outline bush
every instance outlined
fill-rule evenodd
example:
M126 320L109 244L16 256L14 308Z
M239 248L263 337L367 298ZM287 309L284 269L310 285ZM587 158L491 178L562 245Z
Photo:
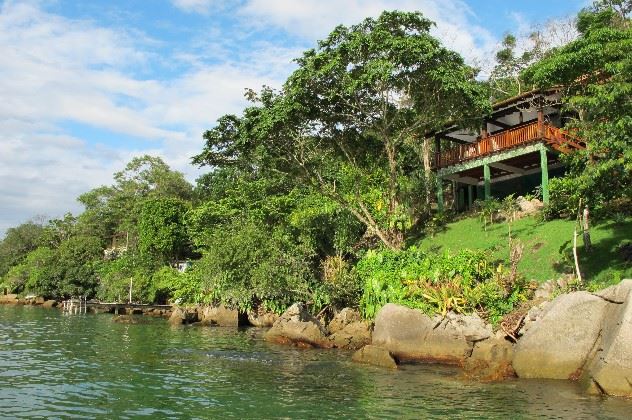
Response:
M428 315L439 314L445 315L449 311L461 313L471 313L476 312L493 323L498 322L503 315L511 311L517 303L527 299L527 285L520 279L513 279L508 271L500 265L496 266L490 262L487 254L481 251L463 250L457 253L427 254L414 246L404 251L369 251L356 267L357 273L364 282L364 289L360 304L363 315L367 318L373 318L379 309L387 303L395 303L421 310Z
M350 264L340 256L333 256L325 258L322 265L323 271L323 277L322 288L323 293L326 297L327 302L336 308L341 309L345 307L357 307L362 293L362 284L357 274Z
M178 287L173 296L182 294L189 301L228 305L245 311L260 306L279 313L296 301L312 301L316 290L311 263L312 252L310 248L296 243L280 229L270 230L258 224L237 220L212 233L207 239L208 249L202 257L187 274L191 280L187 285L198 283L199 293L195 296L183 292Z

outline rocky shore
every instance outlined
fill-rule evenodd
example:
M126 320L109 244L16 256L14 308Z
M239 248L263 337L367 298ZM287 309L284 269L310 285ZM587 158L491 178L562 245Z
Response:
M389 303L380 309L373 324L363 319L356 310L345 308L328 319L311 315L304 304L296 303L280 316L263 312L243 314L236 310L222 306L175 307L168 311L133 312L115 317L116 322L139 323L134 314L166 317L171 325L188 324L225 327L249 326L268 328L264 338L269 342L304 347L354 349L353 361L394 369L401 363L437 363L460 366L465 378L486 381L495 381L513 377L578 381L587 393L625 397L632 397L632 280L624 280L617 285L594 293L583 291L561 294L551 300L543 300L518 315L512 328L495 331L492 326L476 315L462 315L449 313L445 316L428 316L417 310ZM0 296L0 304L27 304L56 307L57 302L40 298L21 299L14 295Z

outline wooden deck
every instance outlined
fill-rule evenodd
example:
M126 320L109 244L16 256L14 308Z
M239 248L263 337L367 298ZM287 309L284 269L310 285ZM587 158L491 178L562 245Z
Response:
M582 149L586 147L581 140L561 129L545 123L540 123L536 121L486 137L473 144L460 145L436 154L434 164L436 169L446 167L502 151L539 141L544 141L554 149L563 153L576 149Z

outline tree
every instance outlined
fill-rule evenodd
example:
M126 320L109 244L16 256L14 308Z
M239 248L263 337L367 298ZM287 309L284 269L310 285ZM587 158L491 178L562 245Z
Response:
M145 201L142 205L138 227L139 235L139 247L141 252L154 256L164 261L171 261L183 256L189 242L184 221L188 206L183 201L173 198L155 198Z
M441 127L449 121L459 121L465 126L478 126L481 115L490 109L483 86L475 81L474 72L457 53L445 49L428 33L433 24L419 13L384 12L378 19L369 18L351 27L339 26L315 49L307 50L297 62L300 67L290 76L280 93L265 87L259 95L250 91L249 96L256 104L245 110L243 117L227 116L221 118L217 127L205 133L206 144L202 153L194 157L194 163L209 165L252 165L256 168L268 165L311 186L352 214L388 247L397 249L403 245L405 234L422 221L426 206L423 172L419 170L419 137L424 133Z
M189 202L192 197L192 186L187 182L182 173L173 170L160 158L146 155L132 159L126 166L125 169L114 174L115 185L99 187L81 195L78 199L85 207L85 211L80 217L81 230L86 234L96 235L108 241L114 233L121 232L130 232L135 235L142 204L145 200L156 198L174 198Z
M20 263L26 256L30 252L37 248L41 242L42 236L44 229L41 224L30 221L18 226L7 230L5 236L0 243L0 277L6 274L12 266Z
M527 34L522 36L517 36L510 33L505 35L501 44L501 48L496 52L495 59L496 64L490 74L489 83L493 100L497 101L522 94L530 88L524 79L522 73L529 66L547 56L553 48L563 46L574 40L577 36L574 19L566 18L562 19L551 20L542 26L538 26Z
M564 98L567 112L578 117L568 124L573 133L587 142L587 149L563 157L570 168L566 179L554 181L551 185L553 207L573 215L581 198L591 206L597 215L619 199L629 200L632 195L632 55L632 28L630 24L630 2L616 0L597 2L591 7L580 12L577 19L578 39L559 49L524 71L524 78L537 87L546 87L560 84L566 86Z

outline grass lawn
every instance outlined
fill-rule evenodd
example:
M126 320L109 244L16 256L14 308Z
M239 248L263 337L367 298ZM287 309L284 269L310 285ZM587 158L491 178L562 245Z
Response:
M526 217L511 224L512 238L521 240L525 246L523 257L519 265L519 271L528 278L542 282L551 279L558 278L561 274L574 272L574 263L572 257L572 242L575 222L567 220L542 221L532 217ZM614 283L624 278L632 278L632 264L626 263L618 247L625 242L632 242L632 217L618 222L608 221L593 224L590 231L593 250L589 253L584 252L581 234L578 239L578 251L580 258L580 268L585 278L585 282L605 284ZM439 252L449 249L455 251L462 248L483 249L489 250L495 259L507 263L509 250L508 243L508 225L502 221L488 226L485 231L479 217L470 217L447 225L444 230L432 238L426 237L417 244L424 250Z

